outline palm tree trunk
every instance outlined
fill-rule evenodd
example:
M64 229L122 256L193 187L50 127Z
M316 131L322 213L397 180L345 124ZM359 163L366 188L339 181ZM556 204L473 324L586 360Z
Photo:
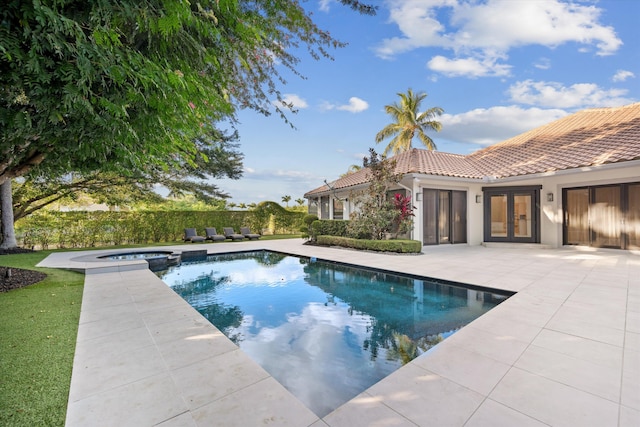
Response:
M2 231L2 241L0 244L0 249L11 249L17 247L17 242L15 234L14 221L12 191L12 183L11 179L8 179L1 184L0 185L0 211L1 215L0 224Z

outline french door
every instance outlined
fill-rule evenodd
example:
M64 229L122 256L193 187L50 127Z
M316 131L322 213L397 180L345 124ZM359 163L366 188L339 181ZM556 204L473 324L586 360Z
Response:
M484 240L490 242L511 242L540 243L539 206L539 200L540 186L531 187L484 188L484 198L485 202L484 213Z

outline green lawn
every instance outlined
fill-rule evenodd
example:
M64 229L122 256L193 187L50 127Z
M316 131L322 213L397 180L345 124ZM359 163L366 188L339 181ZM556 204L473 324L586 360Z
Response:
M47 273L47 279L37 284L0 294L0 426L64 426L80 311L84 279L84 274L69 271L34 267L53 251L40 251L32 253L0 256L0 266L35 270ZM300 236L275 236L262 236L264 240L301 237Z
M84 275L69 271L41 268L34 268L36 264L49 255L50 250L35 253L0 256L0 265L4 266L42 271L48 276L44 281L27 287L0 294L0 397L0 426L60 426L64 425L83 289Z

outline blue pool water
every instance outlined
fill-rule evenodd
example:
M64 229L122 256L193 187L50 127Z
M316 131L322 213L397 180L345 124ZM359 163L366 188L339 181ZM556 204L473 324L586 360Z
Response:
M173 254L171 251L155 251L151 252L149 251L139 251L137 252L131 252L121 253L101 256L97 258L113 260L131 260L148 259L162 257L166 257Z
M422 278L413 278L265 251L209 256L206 261L189 262L156 274L321 418L349 400L504 300L507 296L489 292L452 286Z

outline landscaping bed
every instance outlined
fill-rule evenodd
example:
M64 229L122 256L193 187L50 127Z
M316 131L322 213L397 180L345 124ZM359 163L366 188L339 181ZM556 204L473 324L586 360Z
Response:
M48 276L41 272L30 270L0 266L0 292L5 292L40 282ZM15 248L11 249L0 249L0 255L16 254L34 252L28 249Z

